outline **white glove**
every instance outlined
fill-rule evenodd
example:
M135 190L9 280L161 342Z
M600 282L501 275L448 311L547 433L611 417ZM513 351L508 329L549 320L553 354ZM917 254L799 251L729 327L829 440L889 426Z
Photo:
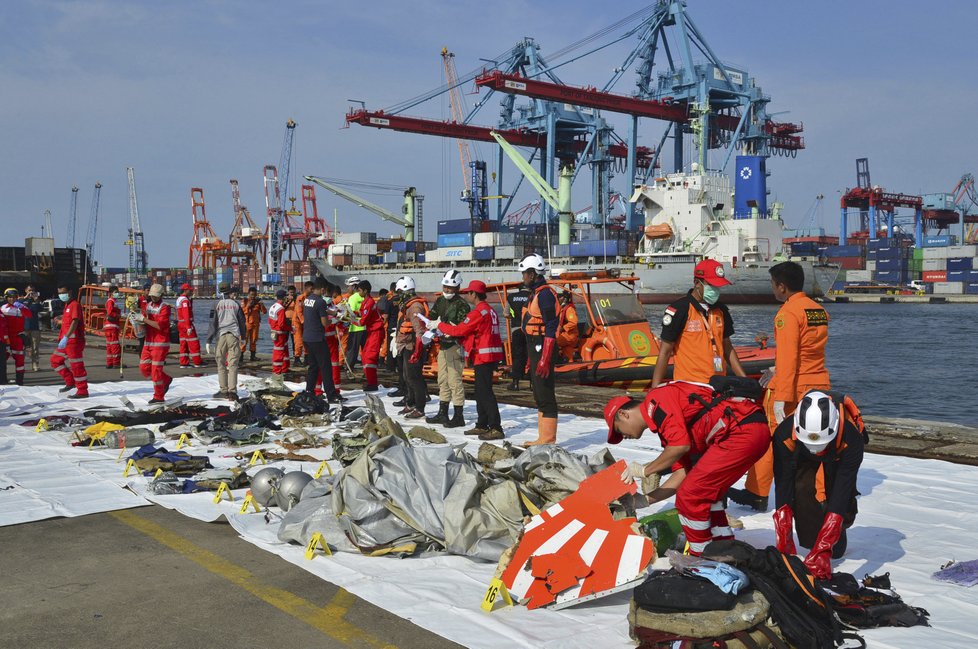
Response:
M205 343L205 354L208 355L212 355L212 352L210 343Z
M130 315L130 318L133 323L140 323L140 324L145 322L145 316L139 312L135 312Z
M661 475L657 472L642 478L640 486L640 492L643 494L649 494L659 488L661 480Z
M628 466L622 474L621 479L625 482L631 482L637 479L641 480L645 478L645 465L641 463L633 461Z
M433 320L429 320L424 324L429 331L433 331L437 330L440 323L440 318Z
M781 401L775 401L773 404L773 411L776 424L780 424L786 417L785 410L785 402Z
M762 388L766 388L774 376L775 368L769 367L763 371L759 380L760 385Z

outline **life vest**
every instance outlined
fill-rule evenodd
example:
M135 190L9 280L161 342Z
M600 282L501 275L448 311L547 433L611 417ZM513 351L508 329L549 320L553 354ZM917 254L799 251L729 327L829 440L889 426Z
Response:
M690 302L685 328L675 344L674 353L674 377L678 380L707 383L714 374L726 374L727 364L723 349L723 343L725 334L723 312L719 309L711 308L706 316L694 303ZM717 371L714 365L714 357L721 358L721 369Z
M117 329L120 323L121 311L117 305L115 298L110 297L105 304L105 308L106 312L104 329Z
M268 310L268 318L270 330L276 333L288 333L290 329L290 322L287 316L287 312L285 308L282 304L275 302Z
M548 290L553 293L555 304L557 303L557 291L550 285L545 283L535 289L532 297L524 313L523 320L523 330L526 335L541 336L545 335L545 324L539 304L538 297L541 291Z
M402 312L406 316L408 309L415 303L420 302L423 308L423 312L426 317L429 315L430 311L426 301L426 299L416 296L406 302L403 307ZM414 332L414 326L407 317L402 317L400 321L399 332L403 334L412 333Z

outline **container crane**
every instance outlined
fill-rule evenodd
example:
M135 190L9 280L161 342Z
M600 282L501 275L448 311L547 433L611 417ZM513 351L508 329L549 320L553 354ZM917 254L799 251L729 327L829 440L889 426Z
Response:
M960 224L959 236L962 242L970 244L978 242L978 196L976 196L974 175L965 172L961 177L950 192L924 195L924 214L926 221L935 223L940 229L956 223Z
M77 198L79 190L77 186L73 186L71 190L71 195L68 220L66 243L68 248L75 248L75 239L77 216Z
M324 188L331 192L388 221L404 227L406 241L414 241L416 233L420 238L422 234L422 218L421 207L423 200L423 196L416 193L415 187L406 188L403 193L404 199L402 207L402 216L389 211L323 178L312 176L305 176L306 180Z
M134 176L134 171L133 167L127 167L128 189L128 199L130 223L127 240L123 243L129 247L128 281L131 285L146 278L148 269L148 259L144 247L144 238L138 213L138 204Z
M281 281L281 274L280 270L284 247L282 234L285 228L285 215L281 205L280 188L278 179L277 168L273 165L265 165L264 170L264 183L267 217L266 232L267 244L264 271L262 278L263 283L267 285L278 285Z
M100 182L96 182L94 189L91 207L89 223L88 234L86 241L86 248L88 263L91 264L97 263L94 260L94 250L96 242L98 221L98 216L100 204L100 192L102 186Z
M192 270L198 268L215 269L218 261L229 251L229 246L218 237L210 224L207 220L203 189L195 186L191 191L193 230L193 236L189 248L188 269Z
M52 224L52 216L51 211L46 209L44 212L44 223L42 226L42 237L48 237L53 238L54 236Z
M324 220L318 214L314 185L303 184L301 188L303 217L305 237L303 241L302 259L307 259L311 256L321 256L323 251L334 241L334 234Z
M236 179L230 179L233 209L235 216L235 221L229 237L230 253L250 253L251 263L259 263L264 262L266 241L263 231L255 224L246 206L241 203L239 185Z
M453 122L457 124L464 123L465 119L464 108L460 91L458 77L454 61L455 57L454 53L448 51L447 47L443 47L441 51L446 82L448 89L450 109ZM461 138L455 138L459 153L463 190L471 190L469 169L472 161L472 156L468 140Z
M291 197L296 196L294 192L290 195L291 170L293 158L294 136L297 123L292 119L288 119L286 123L286 128L278 168L282 197L287 200Z

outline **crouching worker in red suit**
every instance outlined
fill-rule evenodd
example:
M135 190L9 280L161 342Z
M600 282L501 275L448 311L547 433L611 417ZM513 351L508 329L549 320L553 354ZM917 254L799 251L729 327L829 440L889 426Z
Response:
M145 342L140 358L140 370L143 377L152 379L154 394L149 403L162 403L173 379L164 372L164 364L170 348L170 306L162 302L163 288L161 284L153 284L148 293L149 301L145 308L145 314L138 315L136 319L146 326Z
M363 280L357 284L357 291L363 299L359 309L359 317L352 323L365 327L365 336L361 353L361 360L364 370L365 380L364 391L372 392L378 390L377 366L381 347L385 336L386 327L382 319L375 300L370 294L372 287L369 281Z
M641 479L650 502L657 502L675 494L679 518L688 542L690 554L699 556L711 540L733 538L723 503L724 494L765 453L770 442L770 433L762 408L749 399L719 396L709 385L679 381L674 381L650 390L642 401L626 396L616 397L608 402L603 415L609 428L608 443L617 444L624 438L639 439L647 429L658 434L664 450L660 456L648 464L632 462L622 476L623 480ZM672 475L659 487L654 476L672 470Z
M777 549L790 555L796 552L792 527L797 530L800 545L811 549L804 562L816 579L829 579L831 575L831 559L841 557L847 546L846 528L851 526L856 516L857 474L863 459L866 434L859 410L850 398L837 393L812 390L803 396L793 416L784 420L775 430L773 444L776 510L774 516ZM821 466L824 470L825 502L817 501L816 474Z

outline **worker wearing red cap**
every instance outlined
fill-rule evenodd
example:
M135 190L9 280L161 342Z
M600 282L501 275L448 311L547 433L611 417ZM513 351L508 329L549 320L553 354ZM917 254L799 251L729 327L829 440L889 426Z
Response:
M461 323L455 325L446 322L430 321L428 327L454 337L464 339L462 343L468 357L474 359L475 377L475 396L477 408L477 420L474 428L464 432L468 435L478 435L480 440L495 440L504 438L497 401L493 389L493 376L504 356L503 346L500 335L499 317L487 301L487 285L482 281L472 280L462 292L471 309Z
M674 380L650 390L642 401L628 396L615 397L605 406L604 415L608 428L608 443L617 444L624 438L639 439L647 429L658 434L663 448L659 457L647 464L632 462L621 477L625 480L641 479L650 501L655 502L675 495L679 519L689 543L690 554L699 555L711 540L733 538L722 500L726 492L766 451L770 441L770 434L762 408L749 399L719 395L708 385ZM655 476L671 470L673 474L660 487Z
M31 317L31 312L24 304L19 301L19 292L13 288L7 288L4 294L4 300L0 307L0 313L6 322L9 353L10 357L14 359L16 385L23 385L25 370L25 338L28 337L24 334L26 318ZM2 360L6 364L6 357Z
M121 294L115 285L109 287L109 296L105 303L105 313L103 329L106 341L106 369L121 367L120 327L121 317L121 310L118 305L117 300L121 298Z
M80 306L74 295L74 290L63 285L58 287L58 297L65 305L60 321L60 337L56 351L50 358L51 366L64 380L66 386L59 391L66 392L75 389L76 393L67 398L74 399L89 398L87 372L84 364L85 328Z
M276 300L268 310L268 319L273 346L272 357L272 374L284 376L290 370L288 348L288 341L291 325L284 302L288 296L288 292L280 288L276 293Z
M652 380L652 387L656 387L665 380L670 360L674 358L673 379L707 384L711 376L727 374L728 369L738 376L746 376L730 338L734 332L733 321L726 306L719 301L720 288L732 284L725 276L723 265L715 260L704 259L694 267L694 285L687 295L666 308L662 321L659 352Z
M196 368L202 365L199 340L194 325L192 298L193 287L186 283L181 286L181 293L176 300L177 320L179 339L179 363L181 367L187 367L191 365Z
M364 391L372 392L378 390L377 367L381 347L385 334L385 326L375 300L370 294L372 287L368 280L360 280L357 285L357 291L361 299L359 307L359 313L353 321L353 325L362 326L364 335L361 352L361 360L364 369L365 381Z
M163 288L161 284L153 284L148 292L148 302L143 313L137 314L134 319L146 326L145 342L140 357L140 370L143 377L152 379L154 394L149 403L162 403L173 379L164 372L164 365L170 346L170 306L162 302Z

